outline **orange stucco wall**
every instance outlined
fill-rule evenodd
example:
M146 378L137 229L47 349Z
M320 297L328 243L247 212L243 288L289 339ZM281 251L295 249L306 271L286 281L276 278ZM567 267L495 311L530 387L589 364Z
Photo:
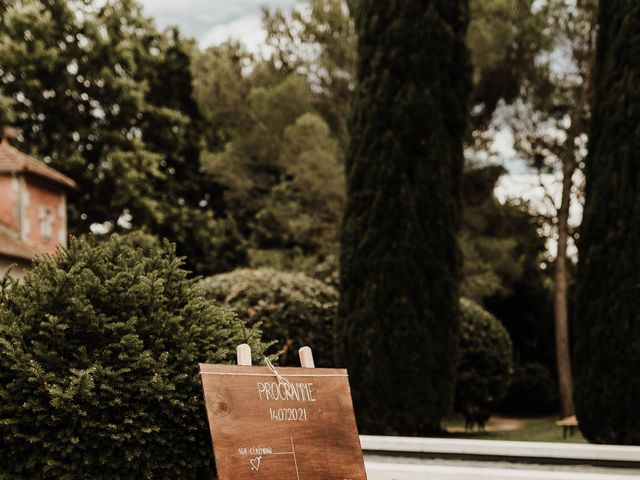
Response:
M35 253L43 253L54 252L58 245L66 246L67 236L66 221L66 199L63 191L59 188L29 177L19 176L18 177L2 175L0 179L0 230L22 240ZM51 213L52 222L51 235L47 237L43 236L41 230L42 213L43 209L48 209Z
M19 181L17 177L6 175L0 175L0 224L6 228L17 232L19 229L19 212L18 207Z
M23 222L23 227L22 231L25 242L36 247L39 252L55 252L57 245L66 245L66 208L65 197L61 190L53 189L49 186L29 178L24 180L27 194L24 199ZM52 235L48 238L41 236L41 212L42 208L48 208L53 215Z

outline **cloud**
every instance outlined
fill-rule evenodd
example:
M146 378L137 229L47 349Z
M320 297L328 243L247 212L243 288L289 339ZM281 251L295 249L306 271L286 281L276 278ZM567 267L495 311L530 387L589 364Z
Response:
M219 43L229 37L241 40L249 46L255 45L260 39L264 40L264 34L260 25L261 7L265 6L271 9L279 8L288 11L302 0L148 0L141 0L146 14L154 18L160 28L177 25L185 35L197 38L203 46Z
M220 44L230 39L239 41L245 45L250 51L258 51L260 46L266 41L266 33L262 26L261 15L247 15L231 22L213 27L200 38L200 45L203 47Z

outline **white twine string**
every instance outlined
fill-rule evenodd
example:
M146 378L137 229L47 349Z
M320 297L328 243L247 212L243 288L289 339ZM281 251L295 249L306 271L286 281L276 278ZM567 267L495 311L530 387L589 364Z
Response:
M263 355L264 360L266 365L273 374L275 375L277 379L279 384L284 384L288 386L288 387L292 389L294 388L290 381L280 374L272 363L267 357Z

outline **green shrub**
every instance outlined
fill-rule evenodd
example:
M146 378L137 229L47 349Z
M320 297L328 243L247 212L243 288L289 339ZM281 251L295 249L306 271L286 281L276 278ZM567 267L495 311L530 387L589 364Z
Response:
M242 269L204 279L202 283L208 297L214 301L234 308L242 319L253 325L260 323L265 340L273 340L281 350L279 361L281 365L299 365L298 350L301 346L308 345L313 349L317 366L333 366L332 349L332 324L336 314L338 295L336 290L320 281L301 273L282 272L267 268L258 270Z
M507 393L513 368L512 363L512 345L508 332L496 318L473 301L466 299L460 300L461 324L460 350L461 354L457 375L456 394L456 403L459 408L472 405L482 405L499 402Z
M198 373L198 362L223 362L232 358L234 346L248 339L258 353L262 349L256 329L239 327L237 316L206 301L200 288L190 279L168 241L160 247L144 235L134 234L97 244L75 239L67 250L41 259L23 282L4 291L0 299L0 468L7 478L34 479L134 479L159 478L204 479L212 477L212 453Z
M507 395L502 404L505 409L521 413L549 413L558 411L558 400L557 385L545 366L539 363L531 363L520 366L517 366L514 370L512 381Z

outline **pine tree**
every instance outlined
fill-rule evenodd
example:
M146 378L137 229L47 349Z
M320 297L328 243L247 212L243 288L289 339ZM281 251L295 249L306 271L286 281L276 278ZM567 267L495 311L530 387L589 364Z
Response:
M471 76L465 37L468 21L467 0L387 1L360 0L354 6L359 53L357 83L351 122L351 141L347 162L347 200L342 239L341 301L336 331L338 337L337 356L340 364L349 368L359 425L365 432L410 434L436 431L451 405L458 347L458 290L460 257L455 243L459 222L459 186L463 162L462 140L466 130Z
M638 55L640 48L640 3L632 0L613 0L600 3L599 34L595 72L594 97L589 154L586 170L587 185L578 282L575 357L576 382L575 387L576 409L582 432L589 441L603 443L640 444L640 416L637 409L640 404L640 265L640 128L640 63Z

